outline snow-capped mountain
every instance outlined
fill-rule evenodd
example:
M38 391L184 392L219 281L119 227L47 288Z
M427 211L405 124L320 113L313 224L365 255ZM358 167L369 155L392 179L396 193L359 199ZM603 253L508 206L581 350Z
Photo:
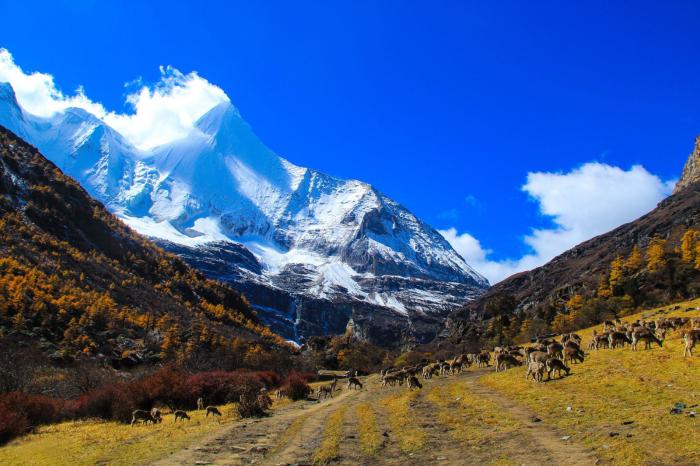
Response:
M134 229L155 239L213 277L225 280L247 293L253 305L277 331L297 339L305 334L340 333L352 318L354 330L375 341L390 335L381 328L393 329L390 336L422 340L430 335L429 324L439 320L455 307L481 294L489 283L463 260L440 234L401 206L364 182L338 179L311 169L296 166L268 149L256 136L231 103L221 103L202 116L186 137L148 151L139 150L104 122L83 110L72 108L45 119L30 114L19 107L10 84L0 84L0 124L37 146L43 153Z

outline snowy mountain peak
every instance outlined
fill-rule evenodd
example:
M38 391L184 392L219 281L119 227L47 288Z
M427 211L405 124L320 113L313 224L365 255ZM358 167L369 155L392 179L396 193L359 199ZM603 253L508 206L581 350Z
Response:
M26 136L21 133L21 122L24 122L24 117L21 109L17 101L14 90L9 83L0 82L0 124L12 130L22 137Z
M16 100L15 92L10 83L4 82L0 82L0 101L13 103L17 107L19 106Z
M214 107L206 113L195 123L195 127L205 134L214 135L219 132L222 126L226 126L227 122L232 119L240 119L241 117L239 112L231 102L222 102Z
M439 233L370 185L354 180L344 180L292 164L264 145L230 102L221 103L204 114L186 137L144 152L138 149L100 119L81 109L70 109L45 119L21 112L10 85L0 86L0 122L33 144L132 227L143 234L189 248L219 248L222 243L235 243L245 250L245 264L257 261L256 272L217 273L218 279L234 276L299 296L333 300L341 299L389 309L402 314L444 314L457 305L480 294L489 283L466 263ZM242 265L231 263L221 267L236 270Z

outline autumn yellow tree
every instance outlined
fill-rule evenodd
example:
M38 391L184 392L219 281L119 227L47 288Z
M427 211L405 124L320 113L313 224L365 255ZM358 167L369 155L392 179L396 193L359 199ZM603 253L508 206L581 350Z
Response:
M639 270L642 265L643 261L642 254L638 246L635 245L629 255L624 264L625 270L629 273L633 273Z
M652 272L660 270L666 265L665 250L666 244L666 240L656 236L650 240L646 253L647 269Z
M596 296L603 298L607 298L612 296L612 291L609 285L609 281L607 276L602 276L599 281L599 283L596 292Z
M700 232L694 229L688 229L683 235L681 241L681 258L683 262L688 263L695 263L697 258L698 243L698 239L700 239Z
M579 294L574 294L566 303L566 308L570 311L574 311L578 310L582 308L585 301L583 296Z
M612 290L615 287L620 284L623 278L624 270L624 262L622 256L617 256L611 263L610 268L609 281L609 285Z

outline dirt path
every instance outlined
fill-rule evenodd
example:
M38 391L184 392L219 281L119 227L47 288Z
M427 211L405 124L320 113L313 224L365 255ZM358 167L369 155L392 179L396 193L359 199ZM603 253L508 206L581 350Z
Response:
M540 419L537 414L526 407L522 406L479 383L480 372L467 372L464 378L472 393L492 401L511 416L522 423L526 429L525 433L540 447L545 450L552 459L554 464L583 465L591 465L600 463L593 452L571 440L563 440L564 434L544 421L533 422L534 418Z
M524 427L504 447L519 452L517 458L526 458L525 464L556 464L589 465L596 464L596 459L592 453L581 446L561 439L563 435L545 422L532 423L532 419L536 414L481 385L478 380L485 370L471 370L460 375L427 381L424 388L410 403L410 416L413 426L425 434L423 448L409 453L402 451L397 441L397 433L392 431L385 405L386 398L392 395L406 393L406 387L381 388L376 375L365 380L365 388L358 391L343 389L332 399L319 403L312 401L295 402L275 410L270 417L236 422L191 446L159 461L157 465L234 464L257 464L270 465L309 464L313 462L314 453L320 445L328 416L341 407L346 407L339 453L333 464L361 465L459 464L480 463L497 460L501 451L476 451L451 436L451 426L439 422L436 407L426 397L431 387L454 382L464 383L475 395L490 400ZM382 442L378 452L372 457L364 456L360 448L357 430L356 407L363 402L371 405L377 413L377 426ZM523 456L529 445L533 455ZM465 423L478 421L465 419ZM484 453L492 456L484 459Z

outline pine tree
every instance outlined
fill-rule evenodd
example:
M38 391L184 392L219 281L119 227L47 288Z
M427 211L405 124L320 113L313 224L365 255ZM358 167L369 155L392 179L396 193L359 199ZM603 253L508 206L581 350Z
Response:
M639 270L640 267L642 266L643 260L641 252L638 246L636 244L633 248L624 265L625 269L628 273L633 273Z
M665 267L666 263L665 252L666 240L662 239L659 237L655 237L650 240L646 253L647 259L647 268L650 272L654 272L660 270Z

